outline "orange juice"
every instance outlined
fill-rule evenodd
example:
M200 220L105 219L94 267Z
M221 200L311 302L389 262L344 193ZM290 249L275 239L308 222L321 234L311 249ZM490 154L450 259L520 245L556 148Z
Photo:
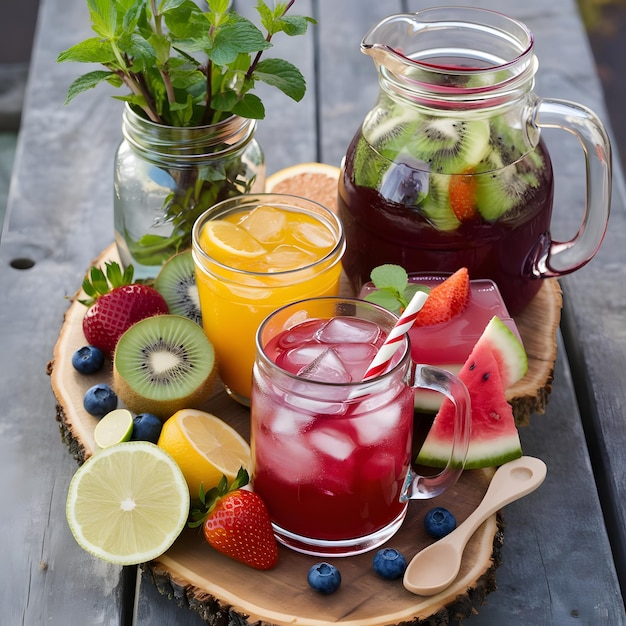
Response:
M197 219L193 233L193 251L204 329L215 349L219 373L228 392L244 405L249 403L252 369L254 361L256 330L265 317L283 305L309 297L337 295L341 270L340 262L345 246L341 224L335 214L322 205L306 199L278 194L258 194L233 198L216 205Z

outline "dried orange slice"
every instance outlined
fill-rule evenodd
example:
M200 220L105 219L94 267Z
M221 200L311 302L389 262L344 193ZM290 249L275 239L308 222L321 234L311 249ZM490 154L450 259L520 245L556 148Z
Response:
M337 189L340 172L340 168L329 164L312 162L295 165L282 169L268 177L266 181L266 191L273 193L283 193L301 196L318 202L336 212L337 208Z

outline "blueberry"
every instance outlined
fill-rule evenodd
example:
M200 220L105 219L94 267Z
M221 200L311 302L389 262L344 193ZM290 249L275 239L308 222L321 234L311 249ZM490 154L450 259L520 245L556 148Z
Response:
M435 507L426 514L424 521L424 526L428 534L435 539L439 539L445 536L451 532L456 528L456 520L453 514L443 507Z
M111 411L117 408L118 400L116 395L109 385L101 383L89 388L85 394L83 403L86 411L97 417L102 417Z
M315 590L324 594L330 594L336 591L339 587L341 583L341 575L338 569L334 566L325 562L321 562L312 566L308 573L307 579L310 586Z
M155 444L158 442L162 427L162 423L160 419L154 415L149 413L143 413L135 416L133 420L133 431L130 439L135 441L139 440L151 442Z
M406 569L407 565L405 558L398 550L391 548L384 548L375 553L373 560L373 568L377 574L386 579L392 580L398 578L403 575Z
M78 349L72 356L72 365L79 373L87 375L95 373L101 370L103 366L105 357L103 352L98 347L87 345Z

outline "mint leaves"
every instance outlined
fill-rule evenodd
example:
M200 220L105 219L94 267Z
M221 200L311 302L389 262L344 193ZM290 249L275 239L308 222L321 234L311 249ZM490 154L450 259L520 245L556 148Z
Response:
M60 53L57 60L100 64L107 69L92 71L80 77L69 87L66 102L105 81L117 87L126 86L131 93L117 97L141 110L155 123L174 126L191 126L216 123L234 114L245 118L262 119L266 114L260 99L252 92L257 81L276 87L295 101L301 100L306 90L306 83L300 71L288 61L273 58L261 60L261 56L272 47L271 39L280 32L292 37L305 34L310 23L316 23L311 17L286 15L295 0L276 2L272 9L262 0L258 0L256 7L264 32L248 19L228 10L229 0L206 0L208 11L203 11L191 0L87 0L93 30L96 35Z
M370 277L376 289L365 296L365 300L383 307L397 314L401 312L408 304L417 291L429 292L429 288L422 285L412 284L409 283L407 272L401 266L389 264L385 264L377 267L372 270Z

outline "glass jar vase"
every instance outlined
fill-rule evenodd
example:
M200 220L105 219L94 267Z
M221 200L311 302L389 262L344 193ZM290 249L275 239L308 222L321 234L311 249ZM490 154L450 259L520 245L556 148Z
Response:
M252 192L263 192L265 185L265 160L263 151L255 138L256 120L233 116L216 124L193 127L172 127L151 122L126 105L122 122L123 139L116 153L114 169L114 223L116 244L123 266L134 265L136 278L154 278L163 263L176 253L191 247L191 231L196 218L214 204L230 197Z

